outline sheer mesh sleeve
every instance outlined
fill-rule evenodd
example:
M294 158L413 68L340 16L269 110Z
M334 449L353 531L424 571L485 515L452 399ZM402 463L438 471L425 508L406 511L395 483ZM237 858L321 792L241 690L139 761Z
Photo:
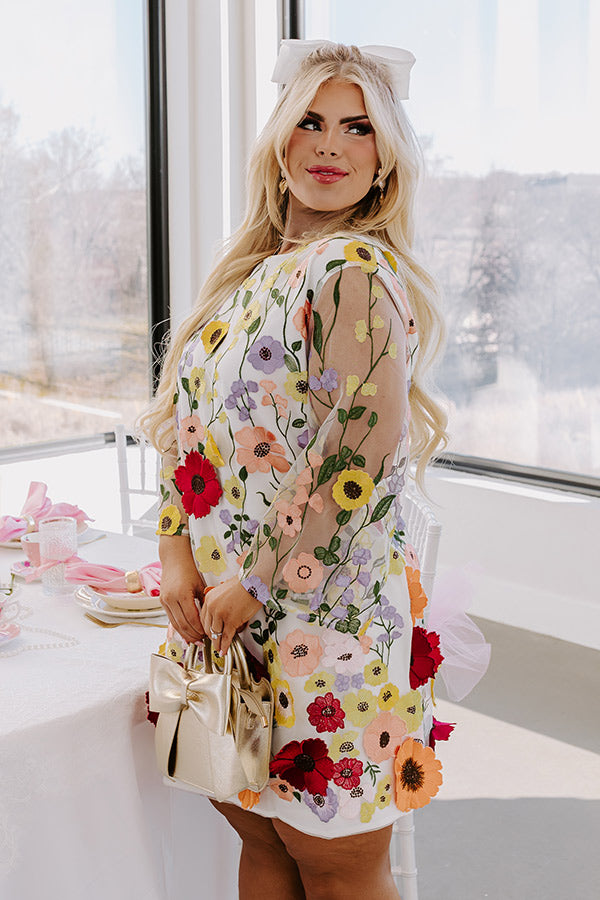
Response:
M158 525L156 533L160 535L189 535L188 515L183 507L181 493L176 485L174 473L180 462L179 450L176 438L169 450L162 455L160 475L159 480L160 500Z
M388 561L381 557L393 527L392 505L396 494L387 485L398 459L398 451L406 437L408 408L405 313L378 277L355 266L345 266L326 278L312 308L308 371L309 384L308 401L312 438L285 477L244 560L240 576L245 587L277 613L278 606L304 606L307 621L336 619L338 628L356 633L359 612L365 608L371 571L387 572Z

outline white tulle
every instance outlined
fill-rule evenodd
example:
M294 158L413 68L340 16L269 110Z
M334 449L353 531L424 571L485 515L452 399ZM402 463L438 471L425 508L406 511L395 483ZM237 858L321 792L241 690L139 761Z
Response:
M439 575L429 602L428 629L437 633L440 637L440 648L444 658L439 672L444 682L449 699L458 702L469 694L487 671L491 654L491 647L480 630L465 612L471 605L473 593L472 583L464 570L454 569Z

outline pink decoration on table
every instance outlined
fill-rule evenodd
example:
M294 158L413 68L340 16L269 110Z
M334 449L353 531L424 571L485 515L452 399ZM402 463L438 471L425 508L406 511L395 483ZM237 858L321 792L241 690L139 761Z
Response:
M438 634L440 639L440 648L444 657L439 673L442 677L450 700L458 702L470 693L488 669L491 652L491 645L485 641L484 635L465 612L471 604L473 589L465 573L459 570L453 570L438 577L429 604L429 614L427 618L427 626Z
M71 516L77 520L79 531L86 520L92 521L88 515L78 507L69 503L61 502L54 504L47 495L47 485L42 482L32 481L29 486L28 494L19 516L4 515L0 517L0 542L6 542L19 539L26 533L33 530L37 531L41 519L51 516Z
M99 590L115 593L127 593L128 589L125 570L107 565L94 564L78 558L68 562L65 567L65 577L66 581L77 584L86 584ZM138 571L143 591L149 596L158 596L160 591L161 565L158 561L142 567Z

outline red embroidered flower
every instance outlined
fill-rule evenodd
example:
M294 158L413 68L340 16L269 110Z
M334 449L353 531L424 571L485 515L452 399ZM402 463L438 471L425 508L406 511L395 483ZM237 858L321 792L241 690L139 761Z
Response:
M339 728L344 728L345 713L341 708L341 704L339 700L335 698L331 692L327 692L325 696L317 696L314 701L308 705L307 710L310 724L315 726L318 733L325 731L334 732Z
M291 741L283 747L270 763L270 773L278 775L294 787L301 791L306 789L311 794L326 794L328 781L332 778L334 771L334 762L328 755L328 747L321 738L300 741Z
M429 746L435 750L436 741L447 741L455 727L455 723L444 723L437 720L433 716L433 722L429 736Z
M444 658L439 650L439 636L434 632L428 632L420 626L413 627L410 669L410 686L413 690L422 685L426 684L430 678L434 676Z
M359 785L361 776L363 772L363 764L361 760L354 758L343 757L339 762L334 765L334 774L333 779L336 784L347 790L351 790Z
M216 506L222 493L222 489L216 477L216 470L210 461L197 451L192 451L186 455L184 464L175 469L175 481L178 487L182 492L182 501L184 508L188 514L200 518L206 516L209 512L211 507Z

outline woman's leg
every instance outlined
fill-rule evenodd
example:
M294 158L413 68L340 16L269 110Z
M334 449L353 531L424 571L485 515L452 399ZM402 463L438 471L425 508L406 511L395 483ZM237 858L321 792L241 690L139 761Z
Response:
M398 900L399 896L392 877L390 868L389 847L392 831L391 827L342 838L324 839L306 835L278 820L273 820L274 827L283 842L290 857L297 863L307 900L381 900Z
M285 846L275 829L272 820L242 809L232 804L211 801L213 805L228 821L243 841L239 873L239 900L307 900L296 863L288 854Z

